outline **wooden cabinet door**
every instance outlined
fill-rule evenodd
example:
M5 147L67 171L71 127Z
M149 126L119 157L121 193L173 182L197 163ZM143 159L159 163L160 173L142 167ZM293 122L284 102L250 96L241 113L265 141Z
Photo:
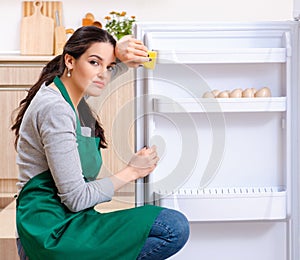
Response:
M18 168L16 164L16 152L14 146L14 141L15 137L13 132L10 130L12 123L12 112L18 107L21 100L27 95L26 90L31 87L38 78L44 65L52 58L51 56L47 57L31 56L0 56L0 103L1 101L0 110L1 125L0 128L0 142L1 148L0 163L1 167L0 176L0 193L15 193L17 190L16 184L18 175Z
M0 91L0 100L1 104L0 117L2 120L0 127L0 136L1 136L0 140L1 150L0 163L1 167L0 176L1 179L17 179L18 173L16 162L16 152L14 146L14 137L15 139L14 133L10 130L12 123L12 113L18 106L20 101L25 97L26 93L25 89L1 88Z

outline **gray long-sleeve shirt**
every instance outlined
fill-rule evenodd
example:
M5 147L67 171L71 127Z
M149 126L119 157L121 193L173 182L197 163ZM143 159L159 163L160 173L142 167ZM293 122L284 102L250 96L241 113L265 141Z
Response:
M25 113L20 130L20 135L17 147L17 163L19 167L19 181L17 184L19 191L33 177L49 169L55 182L61 202L65 204L71 211L76 212L93 206L99 203L111 200L114 193L114 188L110 178L105 178L85 183L82 172L79 154L77 149L76 134L76 116L70 105L67 103L59 92L49 87L43 85L34 98Z

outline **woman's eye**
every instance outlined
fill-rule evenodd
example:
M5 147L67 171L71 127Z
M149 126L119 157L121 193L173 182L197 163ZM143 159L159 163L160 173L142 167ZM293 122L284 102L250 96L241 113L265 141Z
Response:
M99 63L95 60L91 60L90 63L90 64L95 65L97 65L98 67Z
M115 70L115 66L108 66L107 69L107 71L111 72Z

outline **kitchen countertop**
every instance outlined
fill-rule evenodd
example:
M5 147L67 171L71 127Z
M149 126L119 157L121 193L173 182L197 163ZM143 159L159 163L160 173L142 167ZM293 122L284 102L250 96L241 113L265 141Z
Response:
M42 62L46 62L51 60L56 56L39 56L27 55L9 54L0 54L0 60L1 62L8 61L12 62L13 61L17 62L21 61L28 62L35 61Z

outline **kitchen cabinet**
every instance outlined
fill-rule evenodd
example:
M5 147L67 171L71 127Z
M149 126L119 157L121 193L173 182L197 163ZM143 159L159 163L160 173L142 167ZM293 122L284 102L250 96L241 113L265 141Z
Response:
M16 179L18 175L17 167L15 161L15 152L12 148L14 143L14 133L10 130L11 124L11 117L7 115L11 115L13 111L18 105L20 101L25 97L26 93L26 89L7 89L3 88L0 92L0 100L2 108L0 114L1 118L7 119L2 121L1 132L2 140L1 138L2 156L0 162L2 166L2 170L0 174L0 177L4 179Z
M0 115L1 121L0 132L1 140L0 142L2 151L0 157L1 172L0 173L0 201L2 202L0 210L0 218L2 225L0 233L0 245L1 259L18 259L15 237L15 202L13 195L17 193L16 183L18 175L18 171L16 163L16 153L14 147L14 134L10 129L12 121L11 118L12 112L18 107L19 103L26 95L26 91L37 79L44 65L51 57L44 57L13 56L4 55L6 56L0 56L0 98L1 106Z
M138 72L136 82L137 117L138 119L136 131L137 148L156 143L161 160L154 172L142 183L137 184L137 204L150 203L182 211L190 221L191 229L191 237L184 249L172 259L229 259L233 260L246 259L294 260L299 259L298 242L299 204L297 158L298 149L293 140L297 140L297 99L299 82L297 78L299 23L291 22L242 23L138 23L136 27L136 36L150 48L159 52L155 70L145 70ZM221 91L251 88L259 89L266 86L271 89L272 97L254 98L203 98L204 92L216 90Z
M0 114L2 121L0 129L1 135L1 143L2 151L0 158L2 169L0 173L0 193L16 193L16 182L18 174L18 170L16 164L16 153L14 147L14 134L10 129L12 121L12 112L18 107L19 103L26 95L26 91L37 79L44 64L52 57L44 56L37 57L25 56L0 56L0 93L1 109Z

